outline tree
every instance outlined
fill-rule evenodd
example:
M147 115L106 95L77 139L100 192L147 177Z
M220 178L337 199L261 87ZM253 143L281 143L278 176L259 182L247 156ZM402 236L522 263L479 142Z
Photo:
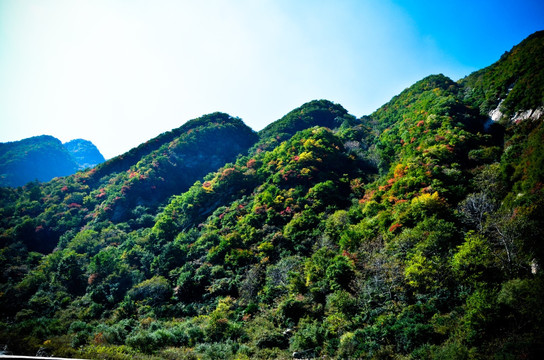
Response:
M465 200L459 205L459 209L464 216L465 221L469 224L474 225L481 232L484 228L487 217L495 211L497 207L492 199L484 192L477 193L469 194Z

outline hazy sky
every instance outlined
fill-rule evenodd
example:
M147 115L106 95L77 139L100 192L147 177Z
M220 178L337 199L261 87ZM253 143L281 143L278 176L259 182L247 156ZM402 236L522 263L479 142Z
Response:
M507 50L535 31L544 29L544 1L515 1L335 0L197 0L191 1L145 0L0 0L0 142L11 141L42 134L52 135L64 141L79 138L91 140L107 158L120 154L149 139L206 113L221 111L240 117L253 129L258 130L311 99L327 99L342 104L352 115L361 116L370 113L411 84L429 74L442 73L456 80L495 61Z

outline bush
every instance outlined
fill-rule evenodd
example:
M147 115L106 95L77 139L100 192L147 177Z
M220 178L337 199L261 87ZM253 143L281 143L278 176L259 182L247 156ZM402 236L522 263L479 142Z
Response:
M142 330L133 335L129 336L126 341L126 344L131 347L145 353L151 353L161 348L174 345L175 341L175 337L170 331L163 329L159 329L154 331Z
M300 321L299 326L299 330L296 332L291 340L291 345L290 347L292 351L303 353L305 357L317 357L321 351L321 347L325 339L325 331L318 322L317 320L312 320L305 318Z
M200 355L202 360L213 360L228 359L232 359L237 352L240 346L235 342L229 340L223 343L216 342L212 343L206 343L200 344L195 348L195 352Z
M160 276L156 276L152 278L147 280L135 286L130 290L128 294L130 298L136 301L141 301L149 305L154 306L159 305L163 303L168 300L172 293L170 286L168 282L164 277Z
M170 360L198 360L198 356L196 354L193 349L183 348L176 348L172 347L163 350L158 354L161 359Z

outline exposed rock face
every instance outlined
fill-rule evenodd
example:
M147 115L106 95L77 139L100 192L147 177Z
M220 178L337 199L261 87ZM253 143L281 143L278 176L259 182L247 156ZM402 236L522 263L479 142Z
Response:
M503 114L500 110L501 107L504 101L504 100L505 99L501 100L497 107L489 112L489 115L492 121L499 121L503 115Z
M536 109L531 109L524 111L516 112L513 117L511 121L516 122L526 120L537 120L541 118L544 114L544 107L540 107Z
M511 119L512 122L517 122L527 120L537 120L541 118L544 114L544 107L537 107L539 108L520 111L516 112ZM501 107L504 101L504 99L500 101L500 102L495 109L491 110L488 114L491 120L487 126L489 126L491 122L496 122L500 120L504 115L502 111L501 112Z

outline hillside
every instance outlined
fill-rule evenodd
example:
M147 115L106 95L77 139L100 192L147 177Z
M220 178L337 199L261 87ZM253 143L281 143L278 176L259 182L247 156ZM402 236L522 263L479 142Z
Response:
M178 129L159 136L125 154L109 160L91 169L38 186L31 184L19 190L3 189L4 195L2 227L6 229L21 229L10 233L6 237L8 243L22 241L29 250L48 252L55 248L61 236L67 236L87 224L91 226L105 226L107 221L129 223L132 227L138 228L153 221L153 213L161 203L173 194L183 192L196 180L219 166L235 159L238 153L246 151L256 141L256 134L240 120L221 113L215 113L188 122ZM18 205L11 202L12 197L18 198Z
M481 110L482 114L496 117L494 120L500 120L504 117L512 120L529 118L538 119L544 110L542 106L544 102L543 96L544 90L544 60L542 56L544 52L544 45L542 41L544 31L539 31L530 36L510 51L504 53L499 61L486 68L476 72L459 81L465 89L465 99Z
M297 132L315 126L320 126L330 128L335 128L344 124L346 126L356 121L355 117L349 114L341 105L333 103L327 100L313 100L291 111L280 119L270 124L259 132L259 141L254 148L259 151L272 149L283 141L288 139Z
M0 188L0 341L15 353L35 354L37 350L58 356L122 359L245 359L329 358L408 359L538 359L544 351L544 277L541 267L544 262L544 189L543 113L544 90L534 79L541 79L544 33L539 31L505 54L498 62L456 82L443 75L431 75L415 83L368 116L356 118L340 105L324 100L309 101L257 133L227 114L214 113L191 121L93 169L43 184L32 183L18 189Z

